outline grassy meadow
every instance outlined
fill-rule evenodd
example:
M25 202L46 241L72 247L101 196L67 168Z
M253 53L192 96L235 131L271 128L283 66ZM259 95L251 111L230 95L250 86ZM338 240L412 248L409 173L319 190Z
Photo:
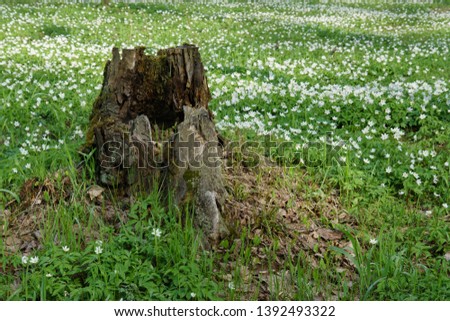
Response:
M208 4L195 2L136 4L41 4L37 1L0 2L0 300L450 300L450 5L443 2L435 4L388 4L371 0L364 4L333 4L282 2L277 4L244 2ZM97 194L93 156L82 151L92 106L101 88L104 67L113 46L121 48L145 46L148 53L185 43L197 44L204 64L212 97L210 104L219 133L230 141L240 142L246 147L231 159L224 173L229 194L223 217L230 223L230 234L214 249L205 251L192 223L193 210L162 206L158 191L144 195L119 199L107 190Z

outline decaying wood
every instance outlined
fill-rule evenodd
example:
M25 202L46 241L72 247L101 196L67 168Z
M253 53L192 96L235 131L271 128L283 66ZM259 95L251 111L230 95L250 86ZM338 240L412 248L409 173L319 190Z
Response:
M220 148L214 124L208 106L210 94L198 48L189 44L179 47L160 50L156 56L146 55L143 47L122 50L122 56L117 48L113 49L112 60L107 62L104 72L104 80L101 92L93 107L87 139L87 147L96 149L95 156L99 183L127 194L149 192L156 186L167 195L172 192L174 201L179 205L192 201L195 205L195 223L213 241L217 240L222 232L226 230L223 223L221 210L226 194L223 184Z

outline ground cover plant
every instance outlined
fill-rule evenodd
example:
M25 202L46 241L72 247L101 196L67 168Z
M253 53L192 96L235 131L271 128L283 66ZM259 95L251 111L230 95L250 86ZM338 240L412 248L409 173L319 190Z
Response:
M446 3L397 5L373 2L362 4L278 3L193 3L109 4L37 3L33 1L19 1L13 4L0 4L0 218L0 300L218 300L222 299L371 300L450 300L450 192L450 101L449 82L450 6ZM235 153L225 156L228 197L226 208L231 234L212 250L204 251L191 221L192 210L161 206L159 192L123 199L96 185L92 154L82 153L92 105L101 87L103 68L114 46L125 48L145 45L147 52L191 42L199 46L212 96L211 106L220 135L242 147Z

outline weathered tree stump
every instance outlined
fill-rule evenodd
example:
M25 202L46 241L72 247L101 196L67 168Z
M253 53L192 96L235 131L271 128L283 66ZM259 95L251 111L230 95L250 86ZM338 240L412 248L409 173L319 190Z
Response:
M195 223L211 241L215 242L226 229L222 219L221 210L226 194L222 177L222 168L220 148L216 131L208 105L210 94L198 48L192 45L184 45L180 47L160 50L156 56L145 55L143 47L122 50L122 58L117 47L112 50L112 59L105 65L103 85L99 96L94 104L87 136L87 147L96 148L95 157L99 183L125 194L142 193L149 192L157 186L167 198L169 194L173 195L173 200L178 206L190 201L195 204Z

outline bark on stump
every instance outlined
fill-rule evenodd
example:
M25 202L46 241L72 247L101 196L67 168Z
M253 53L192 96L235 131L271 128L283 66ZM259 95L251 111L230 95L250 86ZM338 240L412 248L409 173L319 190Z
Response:
M192 45L184 45L179 47L160 50L155 57L144 54L144 48L123 49L121 56L117 48L113 48L112 58L105 66L102 90L93 107L87 138L87 147L95 148L96 168L99 182L124 194L142 193L149 192L156 187L163 191L165 197L172 193L174 202L179 206L191 200L195 205L195 223L213 243L226 231L221 212L222 205L226 196L222 175L221 152L215 127L208 105L210 94L198 48Z

